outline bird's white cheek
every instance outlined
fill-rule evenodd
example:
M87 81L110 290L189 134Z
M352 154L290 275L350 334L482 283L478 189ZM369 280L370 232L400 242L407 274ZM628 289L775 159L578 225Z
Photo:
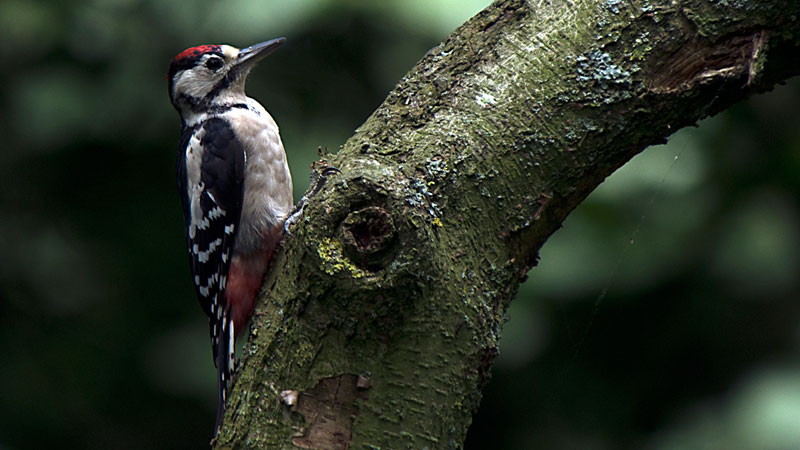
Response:
M214 86L214 82L206 77L193 71L184 71L177 80L174 88L176 93L188 95L194 97L203 97L209 93Z

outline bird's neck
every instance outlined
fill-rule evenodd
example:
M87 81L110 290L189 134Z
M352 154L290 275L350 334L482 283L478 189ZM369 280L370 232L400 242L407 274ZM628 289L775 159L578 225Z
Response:
M241 93L236 95L226 95L216 97L213 101L200 106L188 104L180 110L182 121L184 127L192 127L210 118L223 116L234 110L242 110L249 111L256 115L261 115L265 110L257 101Z

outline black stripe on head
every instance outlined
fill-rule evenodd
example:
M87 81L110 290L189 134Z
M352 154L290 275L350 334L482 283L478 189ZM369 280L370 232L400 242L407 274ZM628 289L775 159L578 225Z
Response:
M242 75L242 71L247 69L234 65L206 96L205 101L209 103L219 94L226 89L230 87L230 85Z

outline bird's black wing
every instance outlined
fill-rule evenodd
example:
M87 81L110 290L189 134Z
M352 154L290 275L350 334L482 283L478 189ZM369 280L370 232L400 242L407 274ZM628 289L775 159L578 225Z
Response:
M244 183L245 152L241 143L236 137L229 123L221 118L211 118L185 132L182 139L178 167L178 182L182 200L190 260L197 296L204 311L208 316L215 365L218 369L220 405L218 411L218 421L225 400L227 385L233 370L234 332L230 310L225 303L224 295L238 226L241 214Z

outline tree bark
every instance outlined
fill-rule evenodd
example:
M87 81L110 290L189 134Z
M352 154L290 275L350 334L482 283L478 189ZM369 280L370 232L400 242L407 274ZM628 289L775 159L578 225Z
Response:
M507 307L537 257L537 251L574 207L606 177L647 146L662 143L669 134L800 72L800 3L770 0L611 0L537 1L496 1L427 53L329 162L340 170L311 201L292 236L286 238L255 314L216 448L295 448L318 449L461 448L495 358Z

